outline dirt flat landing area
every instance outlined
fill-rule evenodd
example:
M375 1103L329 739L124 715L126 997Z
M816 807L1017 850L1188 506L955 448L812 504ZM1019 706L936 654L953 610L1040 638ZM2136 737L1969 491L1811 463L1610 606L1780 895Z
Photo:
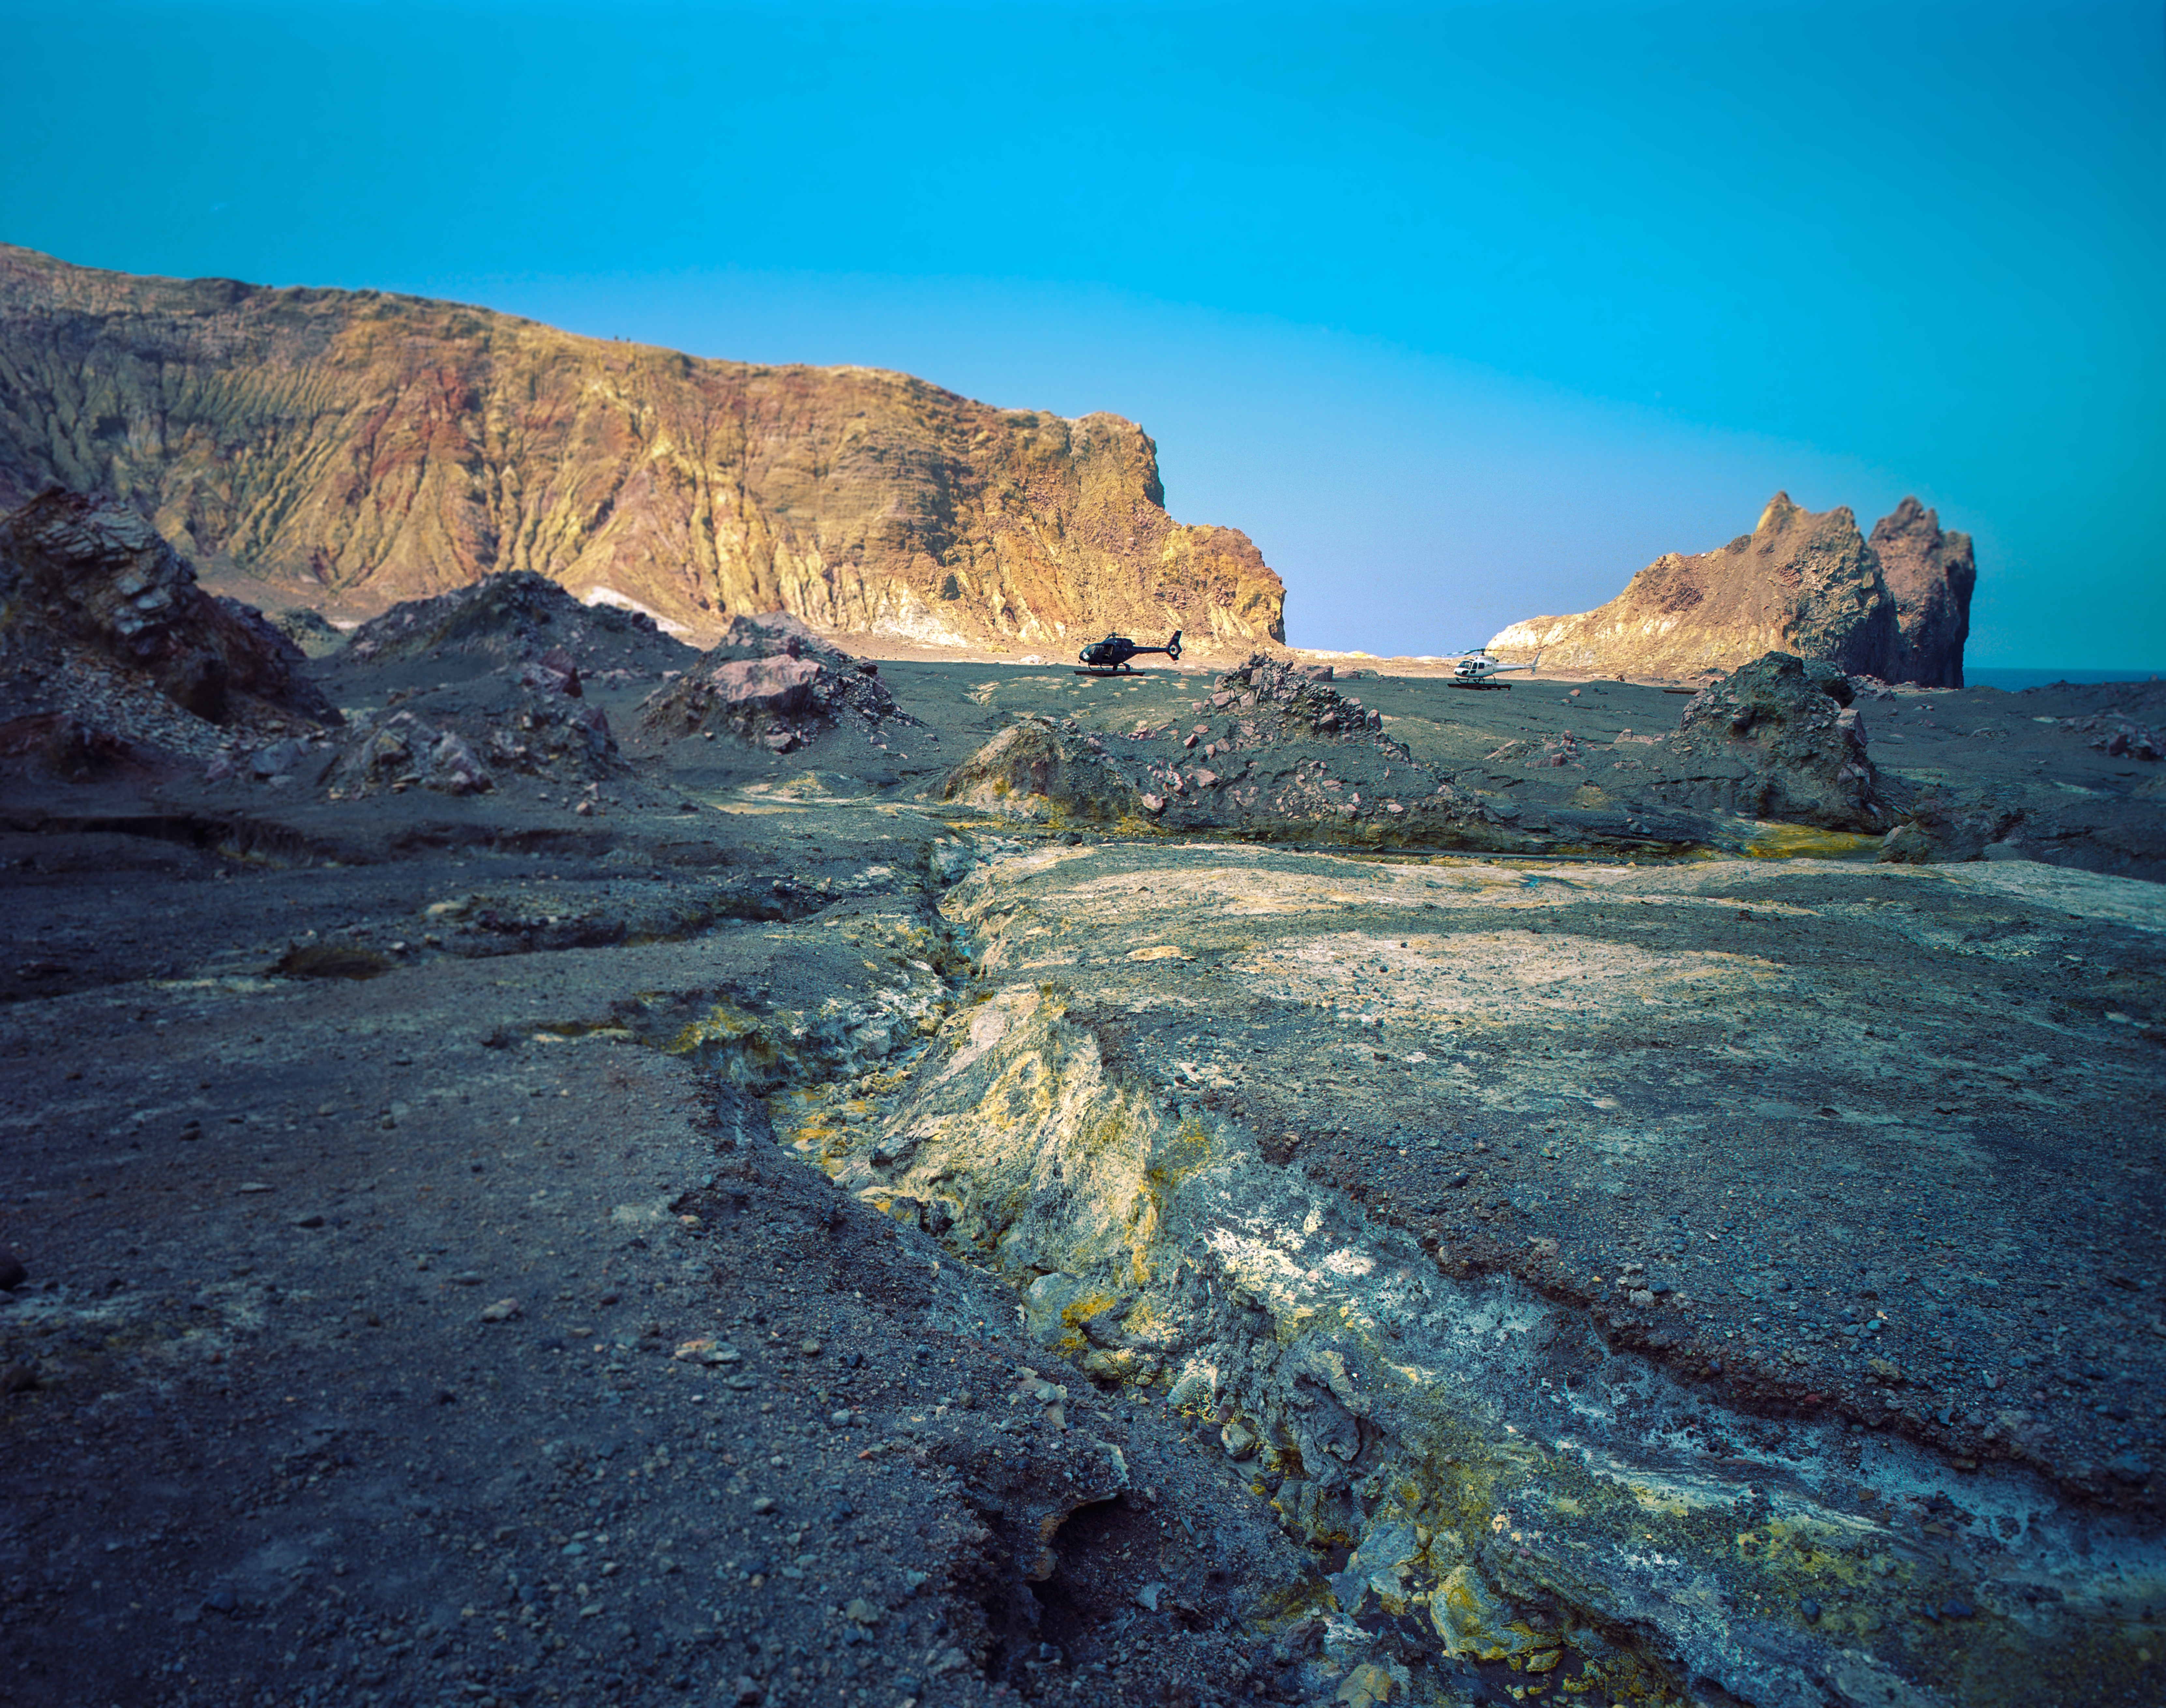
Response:
M8 778L0 831L0 1241L18 1263L0 1307L0 1703L35 1705L859 1704L2148 1704L2166 1696L2165 890L2142 696L1917 695L1783 713L1832 756L1799 817L1768 817L1764 755L1715 762L1670 739L1686 702L1653 687L1521 682L1509 695L1270 670L1080 683L1065 670L852 662L802 648L689 665L655 654L335 656L314 667L344 731Z

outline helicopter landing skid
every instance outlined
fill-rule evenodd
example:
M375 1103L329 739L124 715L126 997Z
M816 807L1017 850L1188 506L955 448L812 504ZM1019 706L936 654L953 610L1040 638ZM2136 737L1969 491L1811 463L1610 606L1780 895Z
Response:
M1451 679L1448 684L1454 688L1470 690L1486 691L1495 689L1508 690L1514 686L1510 682L1471 679Z
M1116 667L1096 668L1075 668L1073 672L1080 677L1108 677L1126 674L1131 675L1136 673L1128 664Z

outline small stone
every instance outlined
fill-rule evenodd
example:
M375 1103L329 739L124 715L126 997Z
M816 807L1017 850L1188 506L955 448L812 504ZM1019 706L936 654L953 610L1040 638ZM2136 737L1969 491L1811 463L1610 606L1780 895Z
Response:
M1151 1583L1140 1587L1135 1593L1134 1600L1146 1610L1155 1613L1159 1609L1161 1599L1168 1594L1168 1586L1162 1583Z
M847 1410L837 1410L829 1415L827 1421L832 1426L839 1429L848 1427L851 1421L851 1413Z
M753 1501L751 1509L753 1514L759 1516L769 1515L776 1510L777 1502L773 1497L761 1496Z
M807 1337L800 1342L800 1350L802 1354L807 1357L817 1357L822 1350L821 1342L816 1338Z
M17 1252L6 1248L0 1247L0 1290L11 1290L22 1285L28 1278L28 1268Z
M1820 1617L1822 1610L1819 1602L1810 1600L1804 1600L1799 1602L1799 1610L1801 1616L1809 1623L1816 1622Z
M239 1194L256 1194L270 1193L273 1189L269 1183L252 1181L241 1183L235 1189Z
M470 1287L482 1285L485 1278L479 1272L468 1271L459 1273L450 1278L452 1284L463 1287Z
M509 1321L520 1315L520 1301L515 1298L507 1298L495 1302L483 1308L479 1317L483 1322L494 1323Z
M844 1608L845 1616L855 1623L866 1626L878 1626L884 1616L883 1610L864 1598L853 1598Z
M295 1218L291 1225L297 1229L306 1230L320 1229L325 1225L325 1217L320 1213L311 1212Z
M204 1599L203 1605L206 1610L230 1615L237 1610L239 1603L235 1592L229 1586L221 1585L213 1589Z

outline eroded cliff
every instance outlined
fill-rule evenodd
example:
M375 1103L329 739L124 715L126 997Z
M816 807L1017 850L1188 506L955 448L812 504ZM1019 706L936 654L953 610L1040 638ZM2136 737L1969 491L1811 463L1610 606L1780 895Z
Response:
M909 376L859 367L757 366L572 335L483 308L388 294L149 278L82 268L0 245L0 506L51 484L124 498L214 580L256 579L259 603L289 600L364 614L507 570L535 570L584 597L628 600L702 635L737 613L785 609L821 628L948 642L1059 643L1117 628L1235 650L1283 635L1283 585L1239 530L1181 525L1166 514L1153 442L1138 425L1105 413L1072 419L980 404Z
M1640 572L1617 597L1589 613L1527 619L1496 635L1489 646L1514 655L1540 653L1550 667L1603 674L1680 677L1730 670L1770 651L1786 652L1886 680L1959 686L1975 567L1968 535L1940 530L1936 515L1908 498L1867 537L1846 506L1814 514L1778 492L1752 531L1707 553L1667 553Z

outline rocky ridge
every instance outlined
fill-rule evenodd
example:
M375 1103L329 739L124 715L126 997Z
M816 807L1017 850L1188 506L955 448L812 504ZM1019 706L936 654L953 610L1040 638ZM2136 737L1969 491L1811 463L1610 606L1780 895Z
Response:
M0 504L18 503L50 482L120 497L207 570L274 599L366 614L505 571L531 570L589 598L628 601L701 634L737 613L786 610L821 628L948 644L1065 643L1071 635L1185 630L1192 645L1238 651L1283 635L1283 586L1239 530L1181 525L1165 513L1154 443L1138 426L1107 413L1072 419L980 404L909 376L865 368L749 365L573 335L482 308L388 294L140 277L72 266L24 249L0 247Z
M1940 530L1936 514L1908 498L1867 537L1846 506L1812 514L1778 492L1751 533L1705 554L1667 553L1639 572L1615 598L1587 614L1530 618L1505 629L1490 640L1490 649L1511 654L1537 653L1553 669L1677 679L1727 670L1772 651L1833 664L1846 673L1932 686L1959 686L1976 563L1968 535Z
M256 609L209 595L198 584L193 567L136 513L120 503L47 490L0 519L0 658L18 675L47 679L104 667L128 672L183 714L214 725L246 722L252 714L288 714L320 722L336 722L338 714L301 669L302 651Z

